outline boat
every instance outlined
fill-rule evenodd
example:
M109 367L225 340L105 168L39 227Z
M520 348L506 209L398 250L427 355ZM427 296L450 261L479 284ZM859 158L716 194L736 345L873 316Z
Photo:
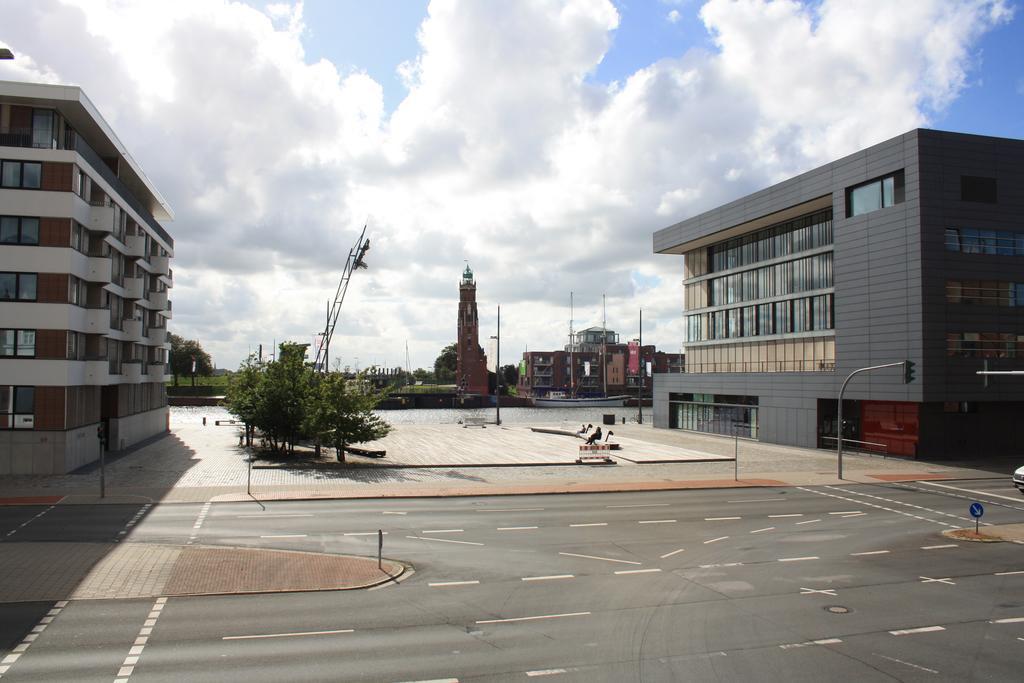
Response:
M609 407L623 407L625 400L630 397L625 395L606 397L577 398L564 396L564 392L552 392L549 396L542 398L533 398L534 406L540 408L586 408Z

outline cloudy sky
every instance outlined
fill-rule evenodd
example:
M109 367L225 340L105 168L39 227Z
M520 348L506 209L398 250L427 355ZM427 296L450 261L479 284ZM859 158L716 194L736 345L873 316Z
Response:
M234 367L261 342L310 340L320 328L348 252L364 223L371 239L370 268L353 277L331 352L345 365L404 365L407 343L413 367L430 366L441 348L455 339L458 281L467 260L476 273L483 339L495 333L495 313L501 304L503 361L510 362L525 349L546 350L565 344L574 292L576 329L600 323L602 294L607 296L608 327L635 338L642 307L645 341L678 352L682 337L680 257L652 254L653 231L916 126L1024 138L1024 17L1009 0L820 0L813 2L742 0L514 0L227 2L223 0L0 0L0 42L17 54L13 62L0 62L0 79L75 84L84 89L177 213L168 228L176 240L173 332L199 340L221 367Z

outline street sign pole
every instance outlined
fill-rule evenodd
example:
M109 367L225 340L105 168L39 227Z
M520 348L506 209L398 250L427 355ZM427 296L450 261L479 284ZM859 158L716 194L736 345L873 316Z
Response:
M842 385L838 396L837 417L837 450L838 472L838 479L843 480L843 406L842 408L843 395L848 384L856 374L880 369L899 366L904 368L906 378L908 374L907 365L911 361L900 361L886 364L861 368L854 371L848 376Z
M382 555L383 535L382 530L378 529L378 568L382 570Z
M973 502L970 506L969 510L971 515L975 518L976 526L976 534L980 533L979 532L979 525L980 519L984 513L984 508L982 504L978 502Z

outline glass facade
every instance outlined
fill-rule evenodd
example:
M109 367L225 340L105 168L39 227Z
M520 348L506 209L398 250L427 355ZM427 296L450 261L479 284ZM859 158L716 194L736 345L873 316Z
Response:
M1013 307L1024 307L1024 282L1015 282L991 280L948 280L946 284L946 299L948 303L959 303Z
M686 316L687 342L733 339L834 329L834 294L828 294L777 301L772 303L740 307L690 315Z
M758 397L746 396L678 393L669 393L669 427L679 429L756 439L758 435Z
M827 210L719 243L708 248L710 272L717 272L778 258L833 244L832 210Z
M847 217L853 217L895 205L904 201L904 174L902 170L892 174L849 189L846 194L847 202Z
M964 228L946 228L945 233L945 247L947 251L977 254L1017 256L1024 256L1024 232L1016 232L984 229Z
M954 357L977 358L1024 358L1024 334L985 332L946 333L947 356Z

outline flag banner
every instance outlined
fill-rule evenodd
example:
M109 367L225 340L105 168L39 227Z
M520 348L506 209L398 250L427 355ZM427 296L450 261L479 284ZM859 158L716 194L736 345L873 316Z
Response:
M652 374L652 365L651 361L647 361L646 364L646 370L647 376L651 376Z
M591 372L591 364L589 361L585 361L584 364L584 370L585 376L590 376Z
M628 362L627 369L629 374L634 375L639 374L639 344L634 341L628 342Z

